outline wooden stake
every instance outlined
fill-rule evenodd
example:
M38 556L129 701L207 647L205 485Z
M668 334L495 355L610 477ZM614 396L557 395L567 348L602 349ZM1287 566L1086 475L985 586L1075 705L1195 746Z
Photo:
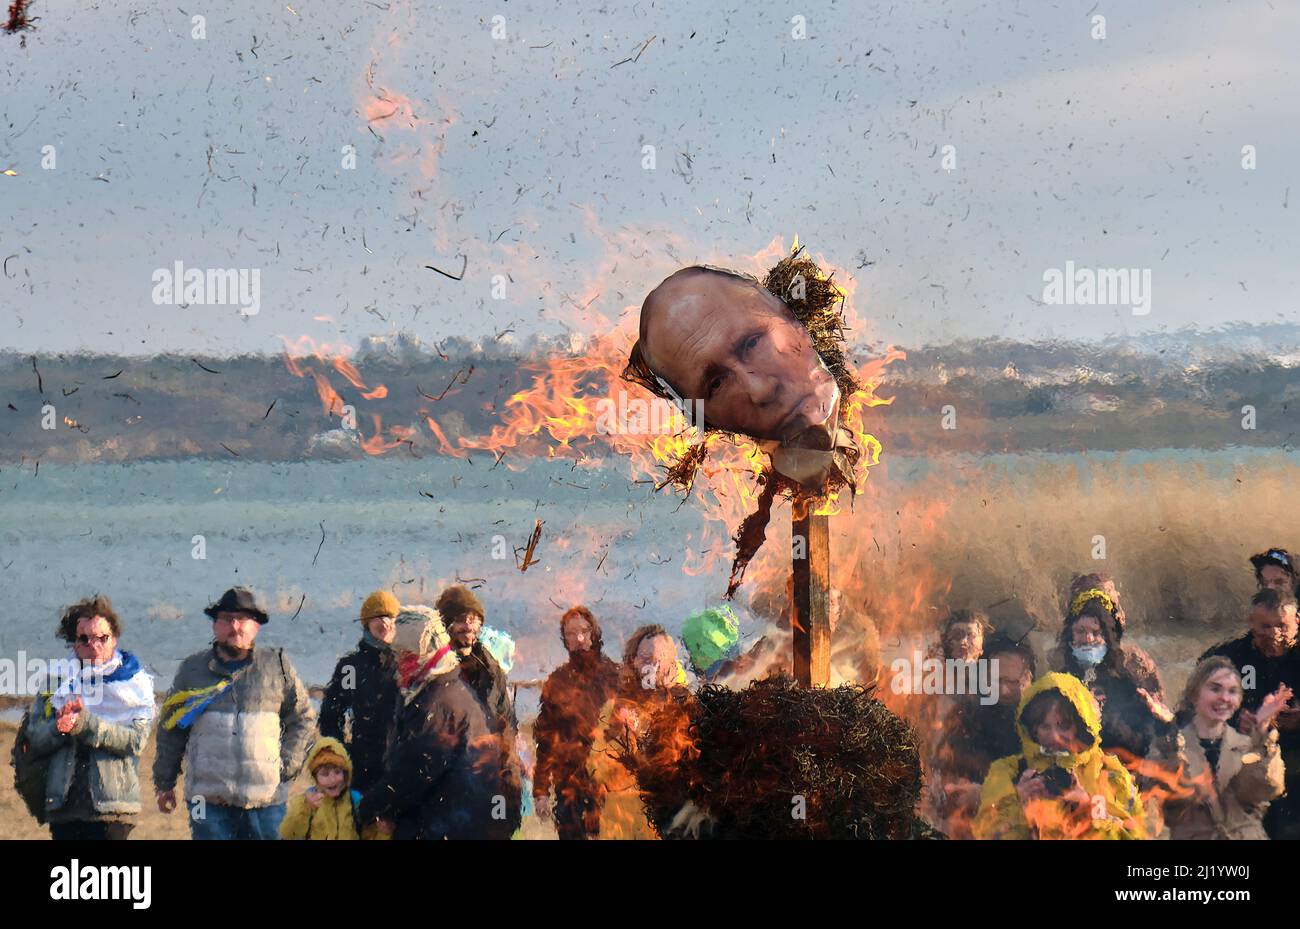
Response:
M828 686L830 675L830 562L829 517L824 515L810 515L817 501L796 501L792 509L792 548L794 591L793 632L793 665L795 679L801 686Z

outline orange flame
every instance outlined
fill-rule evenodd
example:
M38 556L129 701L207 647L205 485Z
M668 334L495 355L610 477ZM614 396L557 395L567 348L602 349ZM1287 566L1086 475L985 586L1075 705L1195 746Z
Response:
M626 461L631 480L661 479L664 468L687 452L700 438L674 406L620 379L632 340L630 325L607 336L593 338L581 354L557 355L521 365L532 383L507 399L500 420L487 435L450 437L429 411L421 411L439 453L460 457L476 450L492 452L506 467L518 469L511 457L572 457L581 464L612 455ZM766 456L754 441L713 434L705 438L710 452L700 470L694 494L710 526L699 539L687 540L682 569L692 575L712 571L727 554L732 529L755 507L760 488L756 478L766 470ZM861 388L845 399L845 424L854 434L863 452L856 466L855 480L860 487L871 469L880 462L882 444L869 430L869 410L893 402L875 394L888 365L905 355L892 347L886 354L863 365L858 373ZM286 365L299 377L310 369L327 415L342 410L342 401L320 369L305 367L305 359L315 359L322 370L334 369L367 400L384 398L388 391L381 385L369 392L360 372L347 360L348 350L316 345L306 337L287 347ZM381 419L374 415L375 434L361 444L369 454L381 454L412 439L410 430L383 429ZM759 266L787 252L779 236L748 260ZM817 512L834 515L843 509L840 492L824 500ZM851 282L843 288L848 312L853 288Z
M280 337L285 346L284 361L288 370L296 377L310 376L313 380L325 415L344 417L346 404L329 379L328 371L336 371L367 400L385 399L389 392L384 384L369 388L354 365L348 359L352 347L346 345L332 346L326 343L317 344L311 337L303 335L291 343L286 337ZM380 413L370 413L375 432L369 437L359 436L360 447L369 455L380 455L414 440L417 431L411 427L396 425L384 428Z

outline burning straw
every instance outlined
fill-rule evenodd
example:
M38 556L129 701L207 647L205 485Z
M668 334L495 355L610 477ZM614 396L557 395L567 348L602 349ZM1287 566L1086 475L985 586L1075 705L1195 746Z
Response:
M909 724L872 697L870 689L855 685L812 689L800 688L789 677L773 676L737 692L718 685L705 685L692 702L690 732L699 755L690 763L638 772L648 815L661 835L668 836L684 795L709 818L700 835L731 839L895 839L940 837L915 811L921 794L922 773L917 736Z
M860 386L847 365L843 354L844 332L844 292L833 282L833 272L828 275L805 253L802 246L796 246L789 255L771 268L762 282L765 289L783 301L798 321L809 331L815 349L835 379L843 397L847 398L859 390Z
M11 34L18 32L35 28L34 23L40 18L30 16L30 0L13 0L8 7L8 14L3 26L4 31Z

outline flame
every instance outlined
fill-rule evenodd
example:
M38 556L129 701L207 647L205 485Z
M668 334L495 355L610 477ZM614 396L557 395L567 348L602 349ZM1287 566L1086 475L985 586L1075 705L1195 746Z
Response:
M449 435L427 408L420 413L439 454L463 457L474 451L490 451L506 468L521 469L515 458L568 457L580 465L613 458L625 462L629 480L661 481L665 470L701 440L676 407L620 379L633 338L630 322L618 328L604 321L611 333L591 339L581 353L559 354L520 365L531 383L508 398L498 422L487 435ZM729 557L730 533L755 506L761 488L757 479L767 468L767 457L753 440L712 434L705 437L708 452L691 492L708 525L700 538L687 538L681 558L684 572L693 576L713 571ZM370 389L349 356L349 347L320 344L305 336L293 342L285 339L285 364L295 376L312 376L326 416L342 415L345 403L330 375L338 375L367 402L388 396L383 384ZM870 429L873 409L893 402L876 394L888 365L906 356L892 347L884 356L865 363L857 373L861 388L845 399L845 426L854 433L862 452L852 477L860 489L881 458L882 444ZM369 455L380 455L416 439L416 431L408 427L384 427L380 414L370 412L374 432L360 444ZM779 236L746 260L756 271L788 252ZM819 514L835 515L843 512L843 490L829 495L817 508ZM593 230L601 228L592 210L583 208L584 222ZM848 312L851 307L852 283L842 287ZM591 302L586 288L575 300ZM818 255L822 267L834 268Z
M464 434L431 409L421 409L415 426L385 425L381 409L367 408L357 416L365 425L358 444L370 456L422 441L444 456L461 457L484 451L494 454L505 469L520 470L529 458L569 458L579 467L618 462L630 481L661 482L667 467L702 441L676 408L620 378L635 334L636 306L625 308L617 325L587 307L596 291L585 283L571 299L588 318L604 322L583 331L601 331L578 350L520 363L525 385L503 402L499 419L486 434ZM734 547L731 535L756 504L768 458L753 440L711 433L703 439L708 451L689 496L703 518L703 528L686 536L677 552L665 552L687 576L701 576L727 569ZM876 623L883 638L933 628L937 603L947 595L947 584L922 557L888 566L897 576L875 590L858 571L837 571L837 587ZM312 377L325 416L342 416L346 404L381 404L389 392L383 384L371 386L351 358L351 348L303 337L283 338L285 367L297 377ZM860 389L844 399L845 423L863 449L854 474L859 498L870 490L869 472L882 464L883 445L875 433L881 418L872 411L893 401L877 394L889 365L905 356L893 348L857 368ZM548 535L539 551L547 583L575 603L585 597L595 568L610 548L609 533L593 526L564 538ZM816 512L842 516L837 525L849 529L847 546L838 540L837 565L865 564L872 553L875 512L848 514L842 492L823 501ZM785 586L789 573L788 547L776 538L763 548L746 573L750 590ZM908 502L887 517L913 538L932 534L946 507L941 499ZM758 274L789 252L779 235L742 264ZM614 238L631 233L604 230L590 208L579 208L589 229ZM854 282L835 276L845 296L846 317L853 313ZM823 257L814 257L823 268L834 269Z
M284 336L280 337L285 346L284 361L287 369L296 377L312 377L325 415L344 418L347 405L328 377L330 371L338 373L366 400L380 400L388 397L388 388L381 383L372 388L368 387L357 368L347 359L353 349L346 344L335 346L317 342L305 334L292 342ZM377 456L414 441L417 432L415 428L401 425L383 426L381 413L370 412L374 432L368 437L358 434L359 445L367 455Z
M399 172L408 164L414 165L424 187L439 178L441 160L446 150L446 130L460 122L460 115L454 104L440 95L433 106L380 81L379 74L401 74L403 61L403 36L414 33L418 27L414 7L409 3L392 2L387 8L388 12L372 41L369 62L359 78L356 91L357 107L363 122L360 132L371 132L386 146L393 139L396 150L380 163L389 170Z

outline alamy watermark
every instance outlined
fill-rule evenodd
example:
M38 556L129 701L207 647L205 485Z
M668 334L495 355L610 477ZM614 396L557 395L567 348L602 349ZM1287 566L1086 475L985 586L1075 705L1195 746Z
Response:
M620 390L615 398L601 398L596 405L596 429L599 434L614 435L674 435L692 431L702 436L704 429L703 400L686 401L663 383L671 398L652 397L649 401L640 397L629 397L627 392Z
M1075 263L1067 260L1064 269L1050 268L1043 273L1043 303L1050 305L1106 305L1129 306L1135 316L1149 315L1151 308L1151 285L1152 271L1148 268L1076 268Z
M83 673L83 666L80 660L73 658L46 659L39 657L30 657L21 649L15 658L0 657L0 695L9 696L32 697L58 692L67 682L73 682L71 691L80 697L85 705L95 705L101 702L104 691L104 673Z
M947 658L923 657L919 651L914 651L911 659L900 656L891 663L891 690L896 694L955 695L978 694L981 704L987 706L997 702L999 674L998 659L963 660Z
M177 260L171 268L156 268L151 277L153 284L152 299L155 305L238 305L243 316L254 316L260 311L260 269L234 268L186 268L181 260Z
M78 858L72 858L67 866L55 866L50 872L50 899L57 901L130 901L134 910L148 909L151 904L152 869L150 865L82 865Z

